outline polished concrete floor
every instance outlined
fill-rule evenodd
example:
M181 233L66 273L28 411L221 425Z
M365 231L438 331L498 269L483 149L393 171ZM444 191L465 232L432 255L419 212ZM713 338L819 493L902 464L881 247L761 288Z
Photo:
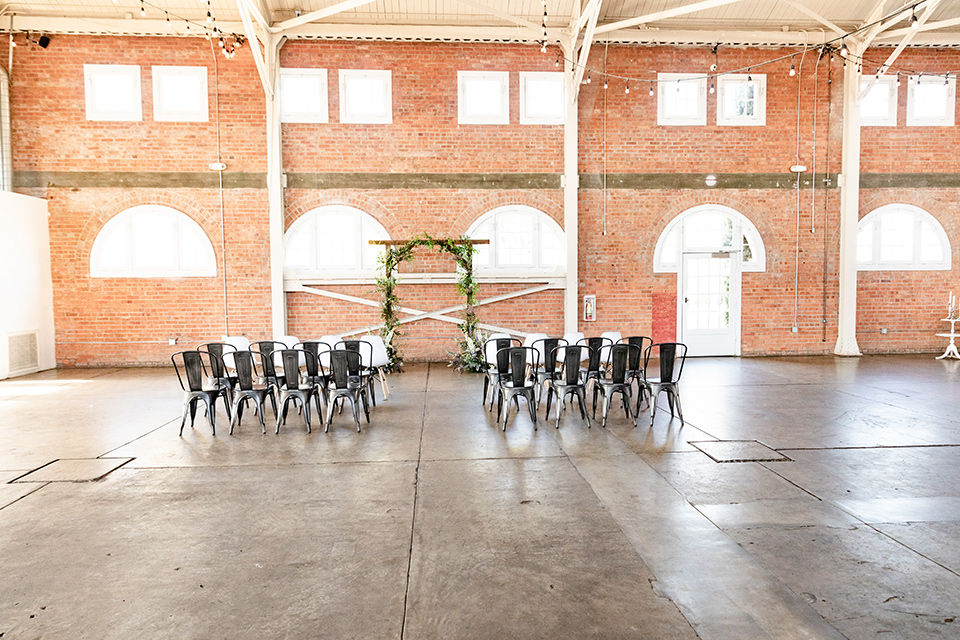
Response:
M660 412L652 429L645 412L637 429L620 412L603 428L588 429L573 410L564 414L559 431L542 419L537 432L525 411L511 418L505 434L480 406L481 378L456 374L442 365L418 365L390 378L394 395L377 407L358 435L346 413L309 435L295 413L278 435L263 435L250 413L231 437L222 408L215 438L203 416L179 438L180 391L171 369L58 370L0 382L0 638L39 638L337 638L568 638L736 638L960 638L960 363L937 361L930 356L858 358L704 359L689 361L681 388L686 426Z

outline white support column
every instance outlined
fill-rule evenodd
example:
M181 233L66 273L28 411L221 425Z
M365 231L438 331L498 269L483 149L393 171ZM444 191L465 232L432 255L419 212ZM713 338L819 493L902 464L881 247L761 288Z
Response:
M850 47L850 55L844 69L843 102L843 123L840 198L839 304L838 323L838 336L834 353L843 356L861 356L856 339L857 317L857 232L859 216L860 140L860 117L859 113L860 85L860 70L858 62L863 52L863 46L857 43Z
M267 168L267 184L269 215L270 279L271 305L271 325L274 336L286 335L286 298L283 285L284 243L284 214L282 160L282 145L279 104L279 51L285 41L284 37L271 34L264 34L265 69L270 90L265 91L266 110Z
M564 301L564 332L577 331L579 322L578 264L578 203L579 183L578 160L578 88L574 84L576 69L573 62L576 58L575 46L564 47L564 56L567 60L565 77L567 101L564 128L564 171L563 175L564 203L564 229L566 240L566 283Z

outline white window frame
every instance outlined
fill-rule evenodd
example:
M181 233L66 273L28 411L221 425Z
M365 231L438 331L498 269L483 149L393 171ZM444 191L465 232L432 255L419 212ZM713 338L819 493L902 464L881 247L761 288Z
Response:
M284 248L286 254L289 244L297 234L307 233L312 255L316 256L324 248L317 245L317 224L324 213L351 214L354 218L354 222L358 227L359 245L353 249L360 252L359 267L350 268L346 267L333 268L320 266L316 264L311 268L300 269L284 264L284 278L290 280L299 280L305 282L327 282L331 281L364 282L372 282L381 274L376 260L368 260L365 264L363 251L368 245L370 239L390 239L389 234L384 226L374 217L361 209L347 205L337 204L330 204L315 208L303 214L289 227L284 236ZM374 232L369 237L365 230L365 225L373 226Z
M857 261L857 271L927 271L950 270L952 262L952 251L949 238L939 221L930 213L917 206L899 203L884 205L865 215L858 223L858 237L873 222L872 256L869 261ZM881 221L886 213L907 211L914 215L914 232L913 258L908 262L885 262L880 259L880 245ZM934 232L940 242L944 259L936 262L923 262L919 261L921 237L921 229L924 224L928 225Z
M154 120L162 122L209 122L207 67L171 66L151 66L153 93ZM202 101L202 107L195 111L165 111L162 106L162 95L164 91L164 83L167 78L176 76L193 76L201 80L201 93L199 97Z
M898 89L896 77L883 76L879 78L861 78L860 85L861 96L860 101L860 126L896 126L898 109ZM862 112L862 105L871 95L879 91L886 91L889 97L888 112L885 116L877 118L865 117ZM868 94L862 93L872 82L872 86Z
M657 124L663 126L691 126L706 125L706 77L701 74L673 73L658 73L658 95ZM668 91L674 90L678 82L687 82L696 83L698 91L697 115L688 117L672 116L667 111Z
M682 255L684 251L683 222L686 218L705 212L719 212L734 220L734 237L746 237L753 255L750 261L743 260L741 255L740 268L741 272L765 272L765 247L761 236L757 228L746 216L732 208L721 205L709 204L693 207L683 212L670 221L658 237L654 253L654 273L677 273L682 262ZM674 231L678 234L676 238L676 254L672 263L664 261L667 240ZM697 250L720 250L720 247L701 247Z
M458 124L473 124L502 125L509 124L509 72L483 71L458 71ZM473 80L479 79L499 81L500 89L500 113L492 116L477 116L468 114L466 110L466 84Z
M565 74L561 72L520 72L520 125L561 125L565 123L566 102L567 96L565 82ZM561 100L559 114L552 116L529 115L527 98L530 93L527 84L528 80L548 80L560 83L561 91Z
M472 238L481 227L492 222L490 243L486 246L491 260L488 265L475 264L474 268L478 276L497 276L505 278L517 277L544 276L559 277L566 273L565 233L562 227L552 218L541 210L525 205L506 205L491 210L482 215L472 223L466 235ZM533 215L534 225L531 251L535 262L529 266L517 265L509 265L501 266L498 262L498 254L496 244L497 232L496 227L497 217L513 213ZM541 266L541 231L544 226L552 233L560 232L562 240L561 245L564 249L560 252L560 264L553 266Z
M766 74L728 74L718 76L716 81L717 111L717 126L765 126L766 122L765 117L766 86L767 82ZM756 88L754 116L740 116L726 113L724 95L727 90L738 84L749 82L754 84Z
M386 70L339 69L340 122L354 124L392 124L392 71ZM355 79L379 79L383 86L385 110L378 114L369 114L353 113L348 110L348 99L349 83Z
M84 64L85 108L87 121L142 121L142 95L140 69L139 65ZM130 77L137 96L132 96L134 107L127 111L98 110L96 106L95 97L95 77L104 75L118 75Z
M213 246L205 232L197 222L181 211L162 205L139 205L127 209L116 215L105 223L96 237L91 251L90 264L90 276L96 278L160 278L213 277L217 276L216 256ZM166 248L176 253L176 266L171 269L162 269L137 267L134 261L135 245L133 219L143 213L166 214L177 229L173 247ZM204 249L204 265L197 267L182 267L181 243L185 233L197 234L197 238L202 237L206 242ZM109 268L101 267L101 254L109 248L108 243L116 233L126 234L126 266Z
M329 123L328 69L306 68L281 68L280 73L280 117L282 123ZM316 84L316 89L318 93L319 110L315 112L303 111L293 111L284 104L283 97L283 86L287 78L295 78L312 79Z
M955 93L956 79L951 76L945 83L943 76L910 76L908 82L907 118L906 122L907 126L953 126L955 122L956 91ZM915 114L916 99L915 94L918 83L922 85L942 85L947 92L946 100L947 114L939 118L926 118L920 117Z

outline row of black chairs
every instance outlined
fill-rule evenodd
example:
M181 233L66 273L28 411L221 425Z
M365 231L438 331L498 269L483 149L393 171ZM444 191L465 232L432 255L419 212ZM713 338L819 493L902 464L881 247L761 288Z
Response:
M551 402L555 396L557 401L556 424L558 429L562 412L568 397L575 396L583 419L592 426L586 410L587 387L593 383L593 402L592 413L595 418L598 398L602 400L602 424L605 428L613 396L618 393L627 417L637 424L642 401L647 398L653 426L659 393L666 393L672 418L675 411L684 425L679 393L679 382L686 356L686 345L674 342L654 344L650 337L633 335L617 343L606 337L585 338L572 345L562 338L546 338L535 341L528 346L521 346L518 338L498 337L487 341L483 347L487 363L482 402L484 406L490 394L490 411L496 401L498 423L502 417L505 431L512 400L519 407L519 397L525 397L535 430L537 426L536 412L545 391L546 395L546 417L550 415ZM651 359L659 360L659 377L649 376L647 372ZM632 390L635 382L637 387L635 407Z
M276 433L285 421L291 401L304 416L307 432L311 431L310 401L314 402L319 415L323 415L321 404L326 407L325 431L329 430L335 408L342 410L343 401L349 399L356 427L360 431L359 413L361 404L368 424L370 403L376 404L373 380L379 372L362 350L370 344L359 340L345 340L332 345L321 341L304 341L291 348L279 341L260 341L252 343L249 350L238 350L232 344L219 342L202 344L195 350L177 352L171 357L181 386L185 393L180 430L181 436L188 412L193 426L198 403L203 401L214 435L216 399L223 396L230 425L230 434L241 420L244 407L251 401L265 434L264 408L268 398L276 417Z

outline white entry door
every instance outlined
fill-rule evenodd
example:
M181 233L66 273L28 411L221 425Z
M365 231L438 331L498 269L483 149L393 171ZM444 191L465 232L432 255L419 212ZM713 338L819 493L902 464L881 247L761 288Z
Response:
M739 252L724 252L706 253L683 253L679 277L678 320L678 331L679 341L687 344L689 356L723 356L740 355L740 275Z

